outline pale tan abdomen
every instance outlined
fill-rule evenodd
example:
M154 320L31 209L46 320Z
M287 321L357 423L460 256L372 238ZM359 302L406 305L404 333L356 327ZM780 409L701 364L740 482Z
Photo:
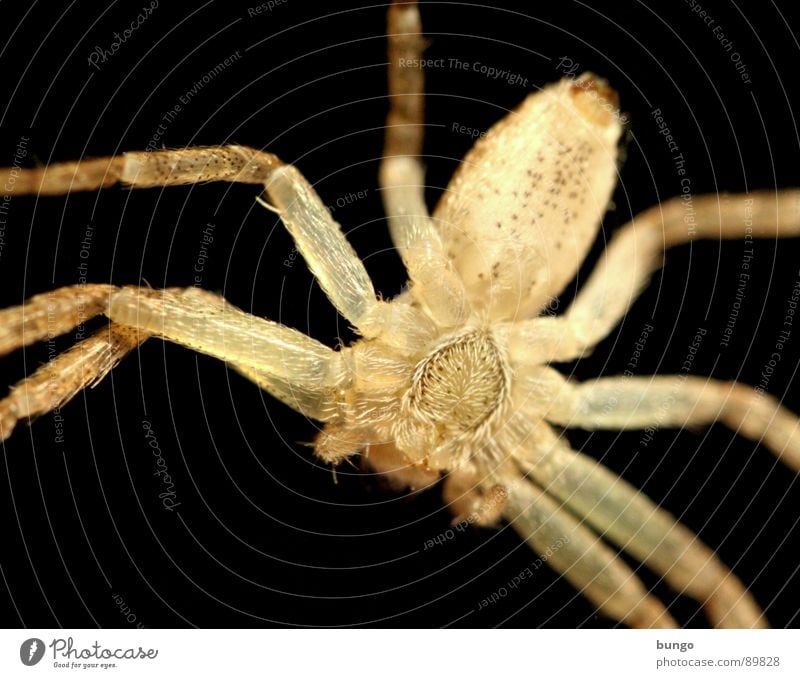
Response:
M601 81L588 74L576 80L564 80L528 97L523 104L492 128L467 155L433 215L446 243L447 249L465 283L473 307L487 311L492 319L527 318L545 306L550 298L560 293L577 269L595 237L616 180L617 143L622 129L614 93Z

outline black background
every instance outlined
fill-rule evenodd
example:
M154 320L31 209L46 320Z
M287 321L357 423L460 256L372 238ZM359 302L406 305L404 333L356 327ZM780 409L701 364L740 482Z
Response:
M478 613L477 606L535 560L511 529L467 531L430 550L423 545L447 530L450 520L436 489L413 496L390 493L379 480L343 466L334 480L306 446L316 427L215 361L154 339L123 362L110 378L63 409L64 442L57 442L52 414L18 430L4 446L0 499L2 522L0 605L5 626L229 626L310 625L595 627L613 625L546 567L498 603ZM96 46L108 48L145 2L97 3L85 0L71 3L1 3L0 165L10 165L22 136L27 138L24 166L147 147L164 115L207 73L238 50L240 57L199 90L168 127L160 143L169 147L236 142L267 149L298 165L330 205L384 296L397 294L405 278L386 231L376 179L386 110L384 7L287 1L252 17L254 4L225 0L190 7L166 2L97 70L87 60ZM617 87L632 123L615 203L578 283L602 250L603 240L634 213L680 192L679 176L650 112L659 107L686 158L693 193L790 186L800 183L796 119L799 18L788 3L703 3L745 65L746 84L724 45L687 2L538 3L535 10L474 3L426 3L421 10L431 58L454 57L520 73L527 86L443 67L428 71L428 184L432 206L471 142L453 123L484 130L534 89L561 76L557 63L564 56L606 77ZM214 184L162 190L104 192L49 199L18 198L10 206L0 263L0 306L78 279L81 243L90 224L89 281L160 286L191 285L206 224L214 229L201 283L248 310L300 329L331 346L350 336L299 259L286 266L293 244L274 216L255 204L256 187ZM794 476L763 449L716 425L706 432L661 430L646 448L639 433L572 433L574 445L603 460L700 533L752 590L775 626L798 625L800 490ZM564 367L578 378L622 372L645 323L654 326L637 370L640 374L677 372L699 327L707 330L693 373L756 383L772 352L799 269L800 242L756 242L752 273L729 346L720 344L736 295L745 244L698 242L675 250L621 326L583 363ZM800 387L794 382L800 351L800 328L795 328L768 389L800 412ZM150 422L175 485L179 509L165 511L142 421ZM706 625L695 603L675 596L649 572L639 572L684 625ZM0 374L9 385L47 359L47 347L35 346L2 359Z

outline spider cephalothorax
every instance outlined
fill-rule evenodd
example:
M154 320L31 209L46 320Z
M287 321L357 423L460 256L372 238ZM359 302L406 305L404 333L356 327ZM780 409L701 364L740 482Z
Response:
M123 183L135 188L219 180L260 184L281 218L328 298L360 336L352 345L334 350L288 327L247 314L216 295L195 288L159 290L84 284L33 297L20 306L0 311L0 354L69 331L89 316L104 314L111 320L107 327L41 367L0 402L0 437L6 438L19 420L53 409L105 375L121 358L149 337L161 337L223 360L277 398L324 426L314 442L315 454L334 465L357 455L397 487L423 488L446 476L442 494L456 515L484 525L504 519L605 614L634 626L674 626L677 622L606 540L647 565L679 592L699 600L715 626L763 626L764 617L745 587L690 530L602 465L570 448L561 428L616 429L709 424L719 420L765 445L795 470L800 469L800 430L797 418L760 390L693 376L607 377L580 384L563 377L551 364L579 359L610 333L661 262L663 249L697 237L800 236L800 191L762 192L741 196L693 196L689 221L679 200L652 208L621 228L613 237L596 269L562 315L545 312L573 277L597 235L617 178L617 144L625 124L608 83L591 74L565 79L534 93L492 128L464 159L432 215L425 206L422 162L423 98L420 19L414 2L394 3L389 13L390 109L380 180L392 238L409 274L409 289L388 302L378 297L364 267L322 201L300 172L271 154L238 145L135 153L14 172L14 193L61 193Z

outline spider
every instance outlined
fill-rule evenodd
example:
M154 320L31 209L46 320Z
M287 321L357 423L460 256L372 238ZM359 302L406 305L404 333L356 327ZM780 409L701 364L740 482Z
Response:
M334 465L360 454L365 464L401 488L423 489L443 479L443 496L458 518L489 527L503 519L606 616L633 627L672 627L678 624L611 545L647 565L676 590L699 601L713 626L764 627L767 620L746 588L699 538L632 486L589 457L571 449L561 428L622 429L723 423L752 440L760 441L794 470L800 470L799 420L765 393L742 385L689 376L613 377L575 384L551 365L582 358L618 324L661 261L664 248L699 238L771 237L800 236L800 190L694 197L691 220L679 198L647 210L615 233L600 263L563 315L544 312L575 275L599 229L616 181L619 140L625 124L615 92L606 81L590 73L563 79L532 94L481 138L467 155L432 215L424 202L423 135L423 37L416 2L394 2L388 12L390 106L379 179L392 238L408 272L409 287L388 302L377 296L366 270L321 199L299 171L268 152L237 145L149 151L0 172L15 194L52 195L99 189L117 183L142 188L220 181L251 183L265 188L263 206L278 213L327 297L358 334L358 340L336 351L289 327L245 313L217 295L194 287L159 289L91 283L57 289L0 312L0 355L70 330L90 317L105 314L109 324L41 367L0 399L0 439L7 439L18 422L55 409L104 377L123 357L154 336L220 359L294 410L324 424L313 445L316 456Z

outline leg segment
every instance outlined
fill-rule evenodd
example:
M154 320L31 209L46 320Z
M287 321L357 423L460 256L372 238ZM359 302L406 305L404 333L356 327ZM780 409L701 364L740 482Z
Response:
M611 241L602 259L564 316L557 318L538 318L517 324L510 333L517 341L519 359L535 351L537 360L543 355L548 361L568 361L580 357L609 334L620 321L656 269L662 265L664 248L688 242L696 238L717 239L735 239L750 235L764 238L791 237L800 236L800 190L764 191L735 195L709 195L696 197L690 204L676 198L658 206L652 207L621 228ZM528 342L537 339L544 341L533 348Z
M132 327L111 323L90 337L80 342L41 367L29 377L12 388L9 395L0 401L0 440L6 440L20 419L33 417L61 407L84 388L95 385L128 353L137 347L149 334Z
M334 390L343 386L349 375L340 354L298 331L277 323L248 314L206 291L195 288L160 290L156 291L126 286L110 297L107 315L116 322L136 327L194 350L304 388L316 390Z
M319 389L311 388L306 384L291 381L277 377L274 373L259 369L245 364L228 361L230 366L246 378L278 400L306 416L317 421L327 421L335 417L339 414L336 402L330 397L330 393ZM199 289L193 289L189 294L194 295L200 304L208 304L209 308L216 307L221 313L228 309L233 309L243 313L231 305L221 296Z
M267 192L279 211L283 221L308 265L328 297L339 312L357 328L366 328L374 324L386 306L378 301L371 281L363 264L324 204L311 186L296 168L287 165L274 171L265 182Z
M742 584L697 536L633 487L597 462L571 450L553 434L553 445L542 458L522 463L529 475L551 495L561 501L572 511L582 517L604 537L616 544L659 574L678 592L687 594L703 604L712 624L718 627L745 628L766 626L763 614Z
M424 126L424 77L421 68L407 64L418 64L424 47L417 4L394 2L388 11L389 71L389 88L390 110L387 118L385 147L379 177L392 238L405 264L413 284L411 292L437 322L445 326L455 326L467 319L469 308L463 284L445 251L441 237L428 212L424 196L424 171L421 160Z
M231 367L273 397L309 418L324 422L334 418L339 414L337 403L331 398L329 393L290 382L276 377L266 372L230 362Z
M80 191L92 191L119 183L135 188L182 185L211 181L225 181L262 184L271 170L283 164L276 156L243 146L220 146L146 152L129 152L119 156L86 159L79 161L57 163L36 169L0 169L0 182L5 182L14 173L12 195L36 194L41 195L59 195Z
M415 491L421 490L431 486L438 481L440 476L439 472L429 469L422 463L413 463L393 443L367 444L363 459L366 469L387 480L390 486L397 491L408 489Z
M676 626L676 622L658 600L649 594L635 573L595 534L565 510L563 504L529 481L521 479L511 487L504 513L505 517L547 564L560 573L601 611L609 616L630 626L641 628L670 628Z
M70 286L35 296L29 299L22 305L0 310L0 355L4 355L20 347L60 335L87 320L102 313L106 307L109 295L117 288L111 285L96 284Z
M738 434L763 444L793 470L800 472L800 421L795 414L785 408L773 397L763 392L735 382L725 382L697 377L679 376L637 377L604 378L582 384L573 384L561 378L561 386L546 417L553 423L568 427L591 429L640 429L650 427L678 427L710 424L719 420Z

